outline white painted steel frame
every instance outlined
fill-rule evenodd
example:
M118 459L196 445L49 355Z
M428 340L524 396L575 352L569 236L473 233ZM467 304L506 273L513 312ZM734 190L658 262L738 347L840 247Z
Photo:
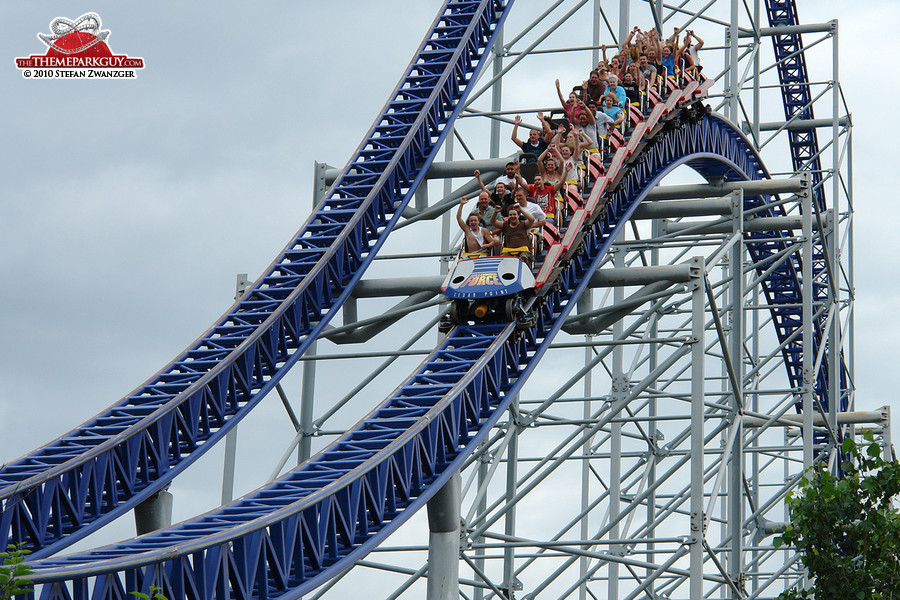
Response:
M578 588L580 597L597 597L596 578L605 579L607 597L636 597L643 593L698 597L723 594L735 597L773 596L784 585L797 581L796 559L771 546L770 524L784 517L779 506L804 466L826 456L832 446L815 438L824 428L813 425L814 358L810 344L804 344L804 371L808 375L801 390L767 382L779 378L779 353L765 333L770 318L760 308L759 280L740 243L732 243L725 255L731 268L709 287L730 333L722 342L732 358L727 366L714 351L718 344L703 281L696 279L683 300L662 296L646 310L635 313L628 329L621 320L613 326L613 338L585 346L585 367L567 383L567 388L582 383L583 398L557 398L556 403L582 403L581 419L563 419L546 413L552 407L547 401L522 398L520 416L512 415L499 432L469 464L479 466L476 502L469 511L478 517L469 522L462 568L475 569L467 579L475 599L511 592L510 566L521 574L541 556L577 556L578 573L564 593ZM829 333L845 351L852 383L852 212L835 210L834 225L845 229L831 237L844 242L845 250L830 242L829 257L846 279L829 306L814 306L810 273L814 215L808 189L783 201L792 213L802 215L802 229L781 261L798 254L804 267L803 337L810 340L814 313L836 312ZM570 461L580 465L579 511L567 524L578 524L579 538L561 541L566 528L542 541L476 525L526 510L515 507L529 497L514 490L536 488ZM764 38L751 37L749 46L740 46L738 38L748 31L763 31L756 2L753 23L740 23L741 12L734 2L722 29L729 33L724 50L731 58L723 107L736 121L745 121L754 139L774 125L761 123ZM659 444L650 443L642 458L647 461L646 471L626 466L638 455L621 452L622 429L641 421L645 441L655 441L660 426L674 415L659 415L659 401L685 401L689 396L691 433L706 431L708 437L679 433L679 441L690 440L690 474L687 501L680 492L660 492L679 471L660 472ZM646 390L646 397L634 396L628 416L600 422L591 379L602 360L589 360L592 352L599 357L613 354L612 390L604 402L622 401L623 386ZM817 119L815 126L830 122L832 129L832 196L845 195L838 174L852 182L848 122L838 103L839 85L833 85L833 119ZM611 519L623 495L593 490L598 483L611 489L645 489L647 537L619 540L618 529L634 518ZM577 432L543 458L526 456L511 442L523 417L530 429L575 427ZM629 263L644 258L637 246L657 258L679 244L678 236L663 237L654 221L651 238L624 243L616 261L630 253ZM643 323L646 356L634 355L633 364L647 363L649 370L640 380L627 381L624 370L623 341L632 347ZM693 339L690 365L678 367L678 360L670 360L674 373L656 369L664 359L665 336L672 340ZM785 430L777 416L790 413L798 399L804 405L802 435L789 435L778 443L762 441ZM499 156L498 122L507 121L498 89L492 88L492 156ZM506 488L489 507L484 501L490 475L502 473L503 462L508 463ZM598 506L605 506L608 540L588 540L589 525ZM681 514L689 525L678 537L654 535L667 518ZM548 591L562 575L555 575L515 595L529 598ZM550 461L555 469L527 473L511 484L512 464L545 466ZM643 561L630 561L614 548L644 542ZM660 313L691 315L660 334ZM741 419L752 413L766 420L762 428L740 428ZM621 474L604 481L592 463L609 460L609 471ZM734 232L740 232L746 223L738 210L729 216ZM735 391L720 374L728 370L744 384ZM681 7L677 16L688 22L705 16ZM697 245L697 238L683 238L682 259ZM831 365L833 390L840 389L837 361ZM720 536L708 535L712 521L723 524ZM778 125L770 143L794 124ZM721 517L703 512L717 503L723 512ZM689 377L689 393L672 391ZM518 58L537 48L529 46L522 55L507 47L505 52ZM731 445L721 452L713 448L719 439ZM828 408L833 411L841 392L836 392ZM410 572L412 581L425 574L421 569ZM726 483L718 482L723 469L730 474ZM621 568L633 579L619 582ZM615 299L623 301L622 287L615 289ZM609 548L604 552L593 550L599 542ZM493 571L495 580L477 584ZM505 72L498 57L495 74ZM837 82L836 42L833 82ZM716 272L715 264L699 269ZM592 304L584 303L582 312L589 312ZM671 22L674 11L661 17ZM541 27L538 20L524 29ZM449 183L443 197L451 196ZM548 25L548 33L560 24Z

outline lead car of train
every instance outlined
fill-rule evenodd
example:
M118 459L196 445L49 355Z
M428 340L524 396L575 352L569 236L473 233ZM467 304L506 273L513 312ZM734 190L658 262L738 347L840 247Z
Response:
M535 278L529 266L525 261L513 256L488 256L484 257L458 258L450 270L441 287L442 293L452 301L448 316L449 321L444 327L465 323L471 320L500 320L513 321L524 316L523 307L525 299L534 293Z

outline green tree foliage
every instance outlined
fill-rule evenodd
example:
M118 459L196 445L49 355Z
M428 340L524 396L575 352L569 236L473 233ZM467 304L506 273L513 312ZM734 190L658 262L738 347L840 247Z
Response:
M22 548L20 544L10 545L6 552L0 552L0 558L2 562L0 566L0 600L6 600L18 595L30 593L32 589L32 582L26 578L32 573L32 569L24 562L25 556L31 552Z
M789 589L780 596L780 600L811 598L818 600L863 600L900 599L900 516L894 502L900 490L900 462L885 460L871 433L866 433L867 444L860 448L852 438L845 439L842 446L845 459L842 463L843 476L837 478L824 467L814 469L810 477L801 479L799 491L788 495L787 502L790 522L781 536L775 538L775 547L787 544L801 552L801 559L813 580L813 587L808 590Z
M161 593L162 588L158 586L150 586L150 594L135 591L129 592L131 595L142 600L168 600L166 596Z

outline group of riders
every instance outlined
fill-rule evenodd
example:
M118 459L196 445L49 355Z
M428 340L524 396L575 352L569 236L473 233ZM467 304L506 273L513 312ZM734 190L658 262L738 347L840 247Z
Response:
M624 134L630 112L643 112L652 93L665 98L668 80L687 74L697 78L701 69L697 55L704 42L691 30L681 33L677 27L669 38L663 41L655 28L646 32L634 27L615 56L607 59L607 46L601 46L603 58L580 86L574 87L566 100L557 79L556 88L562 111L557 119L537 112L540 127L530 129L527 140L517 138L522 118L515 116L511 139L520 149L519 158L508 163L504 173L487 189L478 170L473 173L481 189L476 206L464 219L462 214L469 198L462 197L457 212L457 221L465 236L461 254L465 258L498 254L517 256L531 265L541 249L546 227L556 237L563 222L567 205L565 195L580 197L587 172L602 173L611 136Z

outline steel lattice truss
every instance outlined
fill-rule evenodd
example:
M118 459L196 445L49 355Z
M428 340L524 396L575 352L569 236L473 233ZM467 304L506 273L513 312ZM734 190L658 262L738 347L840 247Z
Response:
M610 248L648 194L671 171L684 164L711 181L763 180L769 176L749 142L735 127L700 104L696 84L670 104L656 127L640 130L641 142L618 154L610 173L593 185L584 220L553 289L533 305L538 315L533 328L519 332L515 325L458 326L393 395L338 441L278 481L208 515L98 551L35 562L43 598L126 598L126 591L160 586L167 598L300 597L346 569L377 547L458 472L499 421L547 351ZM266 274L194 346L106 414L0 471L1 542L23 541L43 558L112 520L161 488L222 436L280 380L340 307L395 225L453 123L511 2L447 2L382 114L326 198ZM791 389L803 388L801 261L792 252L789 232L749 231L744 240L768 307ZM746 195L742 209L762 218L786 216L782 206L767 195ZM814 391L822 405L828 404L827 369L820 368ZM812 347L824 353L824 318L818 317ZM608 425L628 403L623 402L597 421L595 432ZM816 155L814 129L799 154ZM672 362L691 352L687 343L672 354ZM686 544L677 544L673 561L687 554ZM806 72L801 67L795 76L800 89Z
M584 234L583 251L572 259L560 278L561 285L541 304L537 326L523 335L513 335L514 324L499 331L491 326L457 328L396 394L349 434L278 482L204 517L97 552L38 562L37 582L68 581L44 586L43 598L69 597L72 590L88 589L87 582L100 572L117 571L117 577L103 576L92 585L93 597L116 597L121 590L161 585L169 598L215 598L223 589L243 590L242 594L289 597L301 595L364 555L435 492L485 436L534 367L588 282L586 274L595 270L615 236L644 197L666 173L684 163L707 175L738 179L758 179L766 174L741 135L726 122L695 106L675 113L635 160Z
M787 32L773 35L772 39L786 120L799 119L814 120L813 102L802 38L799 32ZM792 128L788 130L789 147L794 170L798 172L809 171L815 201L819 212L826 211L827 205L824 190L821 185L823 181L818 137L815 127L802 128ZM800 24L796 4L791 0L766 0L766 13L770 27L796 26ZM822 244L816 244L813 258L813 274L817 281L815 294L818 301L826 301L829 295L825 249ZM827 385L827 365L823 365L817 376L816 389L823 406L827 407L830 401L823 392ZM846 388L846 367L841 365L841 389ZM842 393L840 410L847 410L848 398ZM824 325L824 315L819 324Z
M38 557L52 554L120 515L160 489L224 434L271 389L321 331L358 281L399 216L443 140L446 124L458 111L470 80L478 74L479 62L507 8L506 1L447 1L387 105L331 192L256 285L192 346L154 377L101 416L31 454L4 466L0 473L0 500L4 509L0 523L0 547L20 541Z

